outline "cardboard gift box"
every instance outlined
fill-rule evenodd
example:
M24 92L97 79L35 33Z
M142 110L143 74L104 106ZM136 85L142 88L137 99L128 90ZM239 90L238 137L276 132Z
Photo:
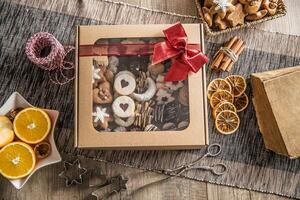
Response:
M251 78L253 90L253 102L255 109L259 127L266 147L267 148L275 152L292 158L296 158L300 156L300 136L299 132L300 112L300 108L299 104L300 98L300 92L299 88L300 82L300 66L292 67L278 70L252 74Z
M162 79L163 75L167 72L172 60L156 65L154 71L150 71L151 63L151 50L154 44L165 39L163 31L171 25L107 25L103 26L77 26L76 57L75 108L75 147L82 148L121 149L185 149L198 148L208 143L207 109L206 102L206 89L205 66L196 73L190 73L186 81L165 83ZM202 24L183 24L188 40L188 44L196 44L204 52L203 29ZM149 100L138 98L138 94L134 96L130 87L134 88L135 93L143 93L143 88L148 91L154 81L156 94ZM185 92L187 99L186 103L180 103L184 96L180 94ZM123 127L119 124L127 123L132 120L131 124ZM104 86L105 85L107 96L103 96ZM124 77L124 80L119 81L120 77ZM149 81L142 86L145 80ZM134 114L127 115L130 111ZM106 73L101 75L101 71ZM162 74L157 74L158 70Z

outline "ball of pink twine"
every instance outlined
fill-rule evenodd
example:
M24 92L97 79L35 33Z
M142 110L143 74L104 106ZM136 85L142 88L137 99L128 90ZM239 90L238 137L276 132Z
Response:
M40 32L33 35L27 42L25 49L28 59L36 65L44 70L46 70L49 72L49 76L51 81L57 84L64 84L68 82L74 78L75 76L69 77L64 74L64 70L74 69L74 64L71 62L65 61L65 56L71 51L75 48L71 46L63 46L52 34L45 32ZM49 51L47 55L43 55L43 51L47 50ZM54 71L54 77L52 76Z

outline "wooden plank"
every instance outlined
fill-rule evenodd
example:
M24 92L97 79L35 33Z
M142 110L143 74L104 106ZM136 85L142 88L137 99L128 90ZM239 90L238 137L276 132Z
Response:
M259 192L250 191L250 194L251 200L291 200L288 198L282 197L275 195L271 194L267 194Z
M152 9L166 11L175 13L179 14L196 16L198 15L197 10L195 4L193 0L171 0L173 1L167 0L112 0L118 2L119 1L135 5Z
M240 189L231 187L227 187L218 185L211 184L207 184L207 192L208 196L207 200L222 200L226 199L231 200L251 200L249 191L247 190Z
M207 199L206 190L206 183L180 178L171 179L165 182L154 184L133 193L132 189L136 189L142 186L150 183L156 180L160 180L167 176L152 172L131 168L119 165L115 165L107 163L94 161L89 159L82 158L81 160L82 166L87 168L89 172L96 170L102 170L104 174L110 177L120 174L131 177L130 182L128 182L128 191L125 191L120 194L113 195L112 199L126 199L161 200L159 199L167 200L180 199L185 200L194 199L205 200ZM0 200L13 200L11 199L25 200L56 199L54 200L73 199L91 199L90 193L95 189L88 187L88 179L86 176L84 183L81 185L66 187L64 180L57 175L63 170L62 162L54 165L44 168L38 171L21 190L17 190L6 180L2 176L0 179ZM74 157L64 155L64 159L69 160L74 160Z

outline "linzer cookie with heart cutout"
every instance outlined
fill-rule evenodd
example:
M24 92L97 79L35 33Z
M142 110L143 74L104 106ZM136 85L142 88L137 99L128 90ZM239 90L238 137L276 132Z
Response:
M114 101L112 105L112 108L115 115L121 118L126 118L130 117L134 115L135 107L135 103L132 98L131 98L127 96L118 96Z
M133 93L136 87L136 84L135 77L131 72L127 71L121 71L116 75L114 83L114 88L117 93L121 95L129 95Z

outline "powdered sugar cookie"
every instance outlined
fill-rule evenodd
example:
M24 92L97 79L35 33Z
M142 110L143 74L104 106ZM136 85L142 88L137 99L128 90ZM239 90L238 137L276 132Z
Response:
M134 115L135 108L135 104L133 100L130 97L126 96L120 96L116 98L112 104L112 108L115 115L121 118L125 118L130 117Z
M116 73L119 65L119 59L115 56L110 56L108 59L108 68L114 73Z
M136 87L136 82L134 76L131 72L127 71L124 71L120 72L116 75L114 83L114 88L117 93L121 95L129 95L133 93Z
M132 92L131 97L137 100L138 101L147 101L149 100L155 95L156 91L156 85L154 81L149 77L146 79L148 84L147 84L148 86L147 90L143 93L139 94L137 93L133 93Z

